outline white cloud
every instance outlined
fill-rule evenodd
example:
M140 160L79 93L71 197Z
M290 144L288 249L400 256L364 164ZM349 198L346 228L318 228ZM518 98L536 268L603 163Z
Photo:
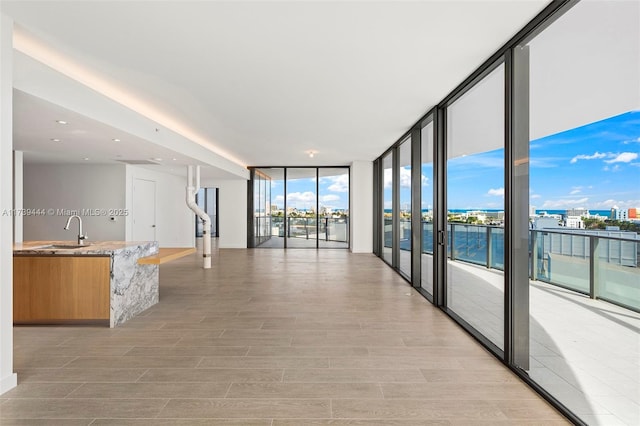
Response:
M334 192L348 192L349 188L349 177L347 173L343 175L327 177L322 177L321 182L326 179L333 183L327 187L328 190Z
M616 164L612 167L606 166L604 166L602 170L604 171L617 172L621 170L621 169L620 165Z
M530 199L537 199L541 198L541 195L537 194L531 194L530 197Z
M406 188L411 188L411 170L401 166L400 171L400 186ZM384 169L384 188L390 188L392 183L393 177L391 169Z
M615 206L621 209L636 208L640 207L640 199L632 200L622 200L608 199L602 202L592 203L594 209L603 210L609 210Z
M492 196L504 196L504 188L499 188L495 189L491 188L487 193L487 195Z
M411 187L411 169L409 168L401 167L400 170L400 187L409 188Z
M421 175L421 186L426 187L424 186L429 186L429 178L423 175Z
M288 207L305 208L314 207L315 203L316 197L314 192L307 191L305 192L295 192L287 194L287 203Z
M607 157L611 155L609 154L596 152L592 155L578 155L574 157L570 160L570 163L573 164L577 163L578 160L589 160L606 158Z
M575 195L581 193L583 188L582 186L578 186L576 187L572 187L572 189L569 194L571 195Z
M392 169L388 168L390 169L384 169L384 188L390 188L392 183L393 177L392 173Z
M341 199L340 196L334 194L330 194L328 195L320 196L319 199L321 203L326 203L331 202L338 201Z
M579 199L566 199L548 200L543 203L542 208L545 209L558 209L574 207L587 204L588 200L587 196Z
M284 202L284 196L282 195L277 195L274 199L274 200L276 203L277 204L283 204Z
M613 159L609 160L605 160L605 162L609 164L614 163L629 163L634 160L638 158L638 153L628 152L624 152L617 155Z
M624 141L623 144L640 143L640 137L637 137L639 138Z

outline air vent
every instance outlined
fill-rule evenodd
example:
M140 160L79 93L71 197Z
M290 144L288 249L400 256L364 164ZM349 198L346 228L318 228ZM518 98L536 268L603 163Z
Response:
M141 160L137 160L133 159L135 160L116 160L118 161L126 164L135 165L159 165L159 163L149 160L144 160L146 159Z

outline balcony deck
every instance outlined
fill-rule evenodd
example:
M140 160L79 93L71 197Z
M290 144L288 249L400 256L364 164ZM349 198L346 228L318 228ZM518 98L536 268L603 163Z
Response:
M530 294L531 363L529 372L530 376L581 418L593 425L640 425L640 314L601 300L594 300L576 292L538 281L531 281ZM454 311L473 325L480 324L480 331L493 341L502 341L503 295L503 272L458 261L449 262L449 275L455 277L455 284L450 289L450 302Z

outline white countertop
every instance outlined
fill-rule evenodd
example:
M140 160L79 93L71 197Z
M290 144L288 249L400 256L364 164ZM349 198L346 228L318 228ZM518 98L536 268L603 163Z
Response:
M77 241L27 241L20 243L15 243L13 248L14 254L58 254L73 255L110 254L120 250L142 246L151 243L149 242L110 241L85 241L84 246L76 248L65 248L51 247L54 245L77 245Z

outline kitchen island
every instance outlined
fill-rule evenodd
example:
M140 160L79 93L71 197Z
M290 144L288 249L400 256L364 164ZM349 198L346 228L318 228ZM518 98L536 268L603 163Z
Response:
M157 303L159 299L159 265L139 263L139 259L156 255L159 251L157 242L134 242L112 241L87 242L81 247L75 247L77 242L63 241L32 241L14 244L14 324L68 324L91 323L107 324L111 327L117 326Z

